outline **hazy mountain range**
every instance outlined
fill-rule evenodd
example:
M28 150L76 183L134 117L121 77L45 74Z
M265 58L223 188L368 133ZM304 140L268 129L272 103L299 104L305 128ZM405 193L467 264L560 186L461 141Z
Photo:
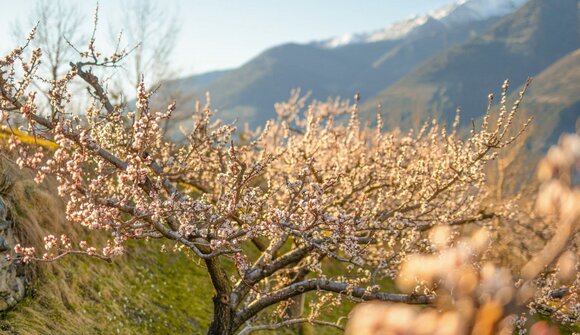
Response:
M291 89L301 87L303 92L311 91L313 99L324 99L335 96L350 97L359 90L363 99L363 117L375 116L378 104L382 104L382 113L390 126L410 127L429 117L449 118L458 106L462 107L464 120L468 121L481 115L485 109L488 92L499 92L503 80L509 78L515 91L530 76L539 76L534 82L525 108L533 109L530 113L548 114L554 128L544 137L552 140L563 130L573 131L580 115L578 77L580 62L577 50L580 46L580 0L460 0L447 6L373 32L349 34L307 44L285 44L268 49L239 68L202 74L168 82L163 85L159 99L177 98L181 106L177 113L177 119L187 126L191 106L208 91L212 93L212 105L219 110L219 117L226 120L258 126L274 116L274 103L288 99Z

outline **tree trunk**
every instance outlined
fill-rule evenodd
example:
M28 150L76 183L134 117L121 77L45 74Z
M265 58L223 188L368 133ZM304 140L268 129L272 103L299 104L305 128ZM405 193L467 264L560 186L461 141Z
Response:
M289 319L296 319L301 318L304 311L305 298L305 294L301 294L296 296L289 299L289 305L286 311L286 317ZM299 323L290 327L296 334L300 335L304 335L304 329L305 323Z
M214 311L214 316L207 333L209 335L228 335L232 334L232 315L231 311L227 302L224 303L224 296L219 296L221 295L217 294L213 297Z
M214 312L214 316L207 333L209 335L231 335L233 332L232 326L233 318L233 313L229 305L231 289L227 275L220 263L219 258L214 258L205 260L212 283L216 290L216 294L213 298Z
M300 294L289 299L289 304L287 308L285 317L289 319L296 319L301 318L304 311L305 298L305 294ZM304 280L309 272L306 268L303 268L296 272L297 273L292 273L291 276L294 276L293 283L295 283ZM304 323L299 323L290 327L296 334L300 335L304 335Z

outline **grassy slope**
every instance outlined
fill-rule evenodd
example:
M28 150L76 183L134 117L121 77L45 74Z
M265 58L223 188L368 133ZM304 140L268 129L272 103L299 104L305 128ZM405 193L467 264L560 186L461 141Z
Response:
M534 116L534 122L537 126L531 139L529 146L541 151L546 150L548 145L556 143L561 133L572 133L577 131L580 124L580 76L580 48L562 58L540 73L536 75L522 106L522 114L526 116ZM511 100L515 100L517 94L514 93Z
M202 333L208 327L211 314L211 287L204 269L180 254L163 254L155 251L150 247L144 249L134 244L129 255L117 260L112 264L83 258L70 258L50 271L45 271L42 279L38 281L27 298L13 310L4 314L1 327L6 333L29 334L148 334Z

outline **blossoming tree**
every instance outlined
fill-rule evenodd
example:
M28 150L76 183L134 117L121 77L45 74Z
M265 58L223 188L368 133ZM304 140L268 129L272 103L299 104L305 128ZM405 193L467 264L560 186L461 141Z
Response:
M125 252L124 245L130 239L159 239L180 252L189 253L203 261L215 290L213 320L207 334L247 333L305 322L341 328L341 323L319 320L321 308L348 299L356 301L378 300L411 304L431 304L435 298L434 292L393 293L384 291L384 280L395 277L408 254L435 251L426 236L437 225L454 229L469 224L484 224L495 216L509 216L509 208L488 206L483 165L518 137L509 135L521 99L507 109L507 83L504 87L499 114L492 113L491 102L482 124L463 137L458 134L459 117L450 129L433 121L415 132L385 131L379 114L374 128L361 124L358 115L358 95L353 105L339 99L313 103L303 112L306 100L296 95L288 102L276 105L278 118L267 123L260 131L239 133L234 125L214 121L209 97L192 112L193 128L184 131L181 144L169 140L159 125L169 119L177 106L171 103L164 112L151 109L149 102L152 93L139 84L134 112L113 100L99 74L119 65L127 52L118 50L106 57L96 50L93 35L85 51L78 51L79 59L61 79L49 81L50 108L57 114L53 121L38 107L36 90L31 85L43 56L40 49L32 50L26 60L26 46L17 48L0 60L0 107L4 130L13 131L12 122L17 116L26 120L24 130L35 137L53 140L59 147L49 154L41 147L21 144L17 136L10 137L10 149L18 153L18 165L35 170L38 183L50 174L59 182L59 194L66 202L66 215L70 223L111 234L104 247L47 235L44 253L27 246L16 246L17 261L52 261L70 254L81 254L108 260ZM85 84L91 102L82 116L74 113L74 100L68 85L79 81ZM312 291L308 313L300 308L306 293ZM340 271L324 271L328 264ZM528 123L518 126L521 133Z

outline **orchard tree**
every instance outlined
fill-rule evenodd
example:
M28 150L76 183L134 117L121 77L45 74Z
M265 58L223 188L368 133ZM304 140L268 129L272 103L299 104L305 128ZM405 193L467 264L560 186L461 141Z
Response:
M84 241L72 241L67 237L45 236L45 251L17 245L15 262L53 261L74 253L109 260L125 252L125 242L135 239L162 240L163 247L190 254L204 263L216 293L213 298L214 316L207 334L243 334L306 322L340 328L342 324L320 319L322 309L348 299L355 301L376 300L409 304L433 304L438 294L431 290L396 293L384 291L386 280L395 279L407 255L437 251L427 237L432 228L443 226L453 230L469 224L486 225L494 216L509 218L514 209L508 204L489 204L483 166L519 136L508 136L521 99L508 110L506 82L498 115L488 108L482 125L464 137L458 135L459 115L450 129L434 121L408 133L385 131L379 114L376 128L360 125L357 97L352 105L345 101L313 102L304 112L305 100L295 95L289 102L276 105L277 119L267 122L261 131L239 133L234 125L215 121L209 98L190 113L195 125L184 133L185 142L177 144L166 139L161 126L177 107L172 103L163 111L153 111L149 105L150 93L142 81L137 88L136 110L128 111L124 105L115 104L98 74L118 65L128 53L122 50L106 56L96 51L93 37L66 74L50 82L50 105L57 115L53 120L43 117L37 101L37 92L31 84L43 59L41 49L32 49L30 59L23 56L28 43L0 59L0 107L4 129L15 134L11 120L17 114L28 120L22 130L33 136L54 141L59 147L52 152L21 143L16 135L9 139L10 149L17 154L20 167L35 170L37 183L50 175L57 179L59 195L66 201L66 215L69 223L111 234L105 246L91 245ZM70 85L76 81L85 84L92 102L82 117L72 113ZM308 291L309 311L289 312ZM525 130L529 122L518 126L518 134ZM329 264L339 271L325 271Z

